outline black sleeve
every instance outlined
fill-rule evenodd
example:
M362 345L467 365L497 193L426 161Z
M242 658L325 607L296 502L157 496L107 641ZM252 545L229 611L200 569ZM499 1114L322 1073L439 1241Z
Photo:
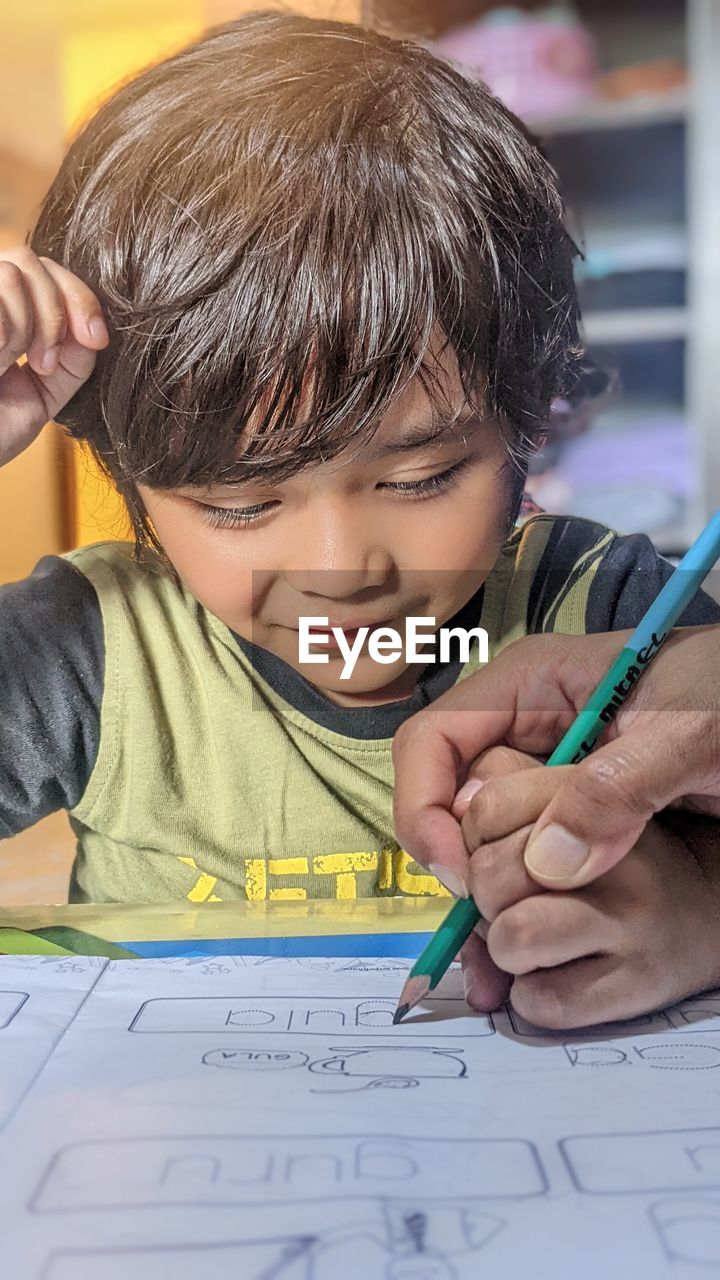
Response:
M104 642L102 620L96 593L86 578L69 563L55 557L43 558L29 579L0 588L0 838L8 837L28 827L54 810L72 808L83 795L97 756L104 671Z
M599 632L632 628L638 623L673 571L674 566L660 556L647 536L639 534L615 538L599 564L589 596L586 620L587 632ZM720 623L720 605L705 591L696 594L677 624L682 626L716 624ZM716 589L720 584L720 572L713 570L706 581Z

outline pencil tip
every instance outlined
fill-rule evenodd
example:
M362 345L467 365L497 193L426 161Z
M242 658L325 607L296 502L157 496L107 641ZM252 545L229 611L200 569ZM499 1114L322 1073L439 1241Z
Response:
M411 1010L415 1008L426 996L430 988L430 981L427 974L408 978L402 989L399 1002L393 1017L393 1025L399 1024Z

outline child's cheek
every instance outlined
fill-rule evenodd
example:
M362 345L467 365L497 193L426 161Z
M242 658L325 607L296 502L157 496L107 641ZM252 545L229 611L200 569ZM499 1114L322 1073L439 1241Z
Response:
M263 612L269 589L268 579L270 575L215 555L204 555L200 551L192 555L176 559L173 563L183 583L196 599L231 629L249 640L262 644Z
M146 489L142 494L147 511L162 547L182 583L196 599L233 630L250 638L254 623L260 616L275 576L273 572L254 568L247 561L247 544L235 530L216 530L204 522L197 505L171 495L162 495Z

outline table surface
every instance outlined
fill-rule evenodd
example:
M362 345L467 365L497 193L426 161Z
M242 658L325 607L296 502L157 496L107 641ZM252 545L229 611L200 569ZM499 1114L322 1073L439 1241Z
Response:
M448 899L394 897L351 901L321 900L274 902L201 903L190 907L184 902L161 904L83 904L0 908L0 950L19 952L22 934L38 941L38 950L59 946L71 951L120 956L113 948L127 949L136 955L209 954L240 952L260 954L327 954L331 947L333 954L416 955L448 911Z

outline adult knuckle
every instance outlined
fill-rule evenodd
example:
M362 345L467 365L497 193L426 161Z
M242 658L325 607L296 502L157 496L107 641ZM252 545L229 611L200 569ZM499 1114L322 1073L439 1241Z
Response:
M710 780L715 783L718 776L718 763L720 759L720 704L702 706L690 706L680 714L673 712L669 731L665 738L672 742L673 758L679 793L696 785L703 786ZM696 689L693 696L711 698L712 694L699 694ZM668 718L667 711L664 718Z
M614 813L619 806L640 817L650 816L651 807L639 791L634 780L634 770L628 768L630 762L620 753L605 757L601 753L591 757L577 768L573 781L581 799Z
M394 735L392 743L392 754L395 761L399 759L409 747L413 746L425 736L429 729L429 719L425 711L420 711L399 726Z

